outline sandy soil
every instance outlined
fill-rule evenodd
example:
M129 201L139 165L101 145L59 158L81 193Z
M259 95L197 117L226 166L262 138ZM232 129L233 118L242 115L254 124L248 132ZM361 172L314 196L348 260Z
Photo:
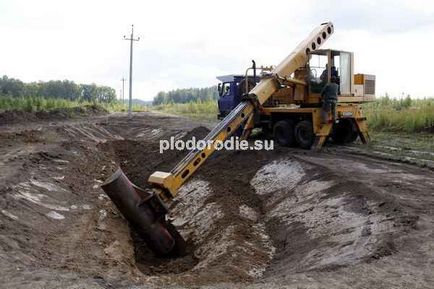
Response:
M370 157L353 155L351 151L334 149L320 153L277 147L272 151L219 152L213 156L181 190L171 206L175 224L188 243L188 256L176 259L158 259L148 250L139 236L133 232L99 186L119 165L136 184L146 186L146 179L155 170L169 171L185 153L172 151L159 154L159 140L173 136L180 138L200 137L206 134L207 128L187 119L143 112L130 121L122 114L59 122L42 121L0 126L0 288L286 288L434 288L434 180L432 170Z

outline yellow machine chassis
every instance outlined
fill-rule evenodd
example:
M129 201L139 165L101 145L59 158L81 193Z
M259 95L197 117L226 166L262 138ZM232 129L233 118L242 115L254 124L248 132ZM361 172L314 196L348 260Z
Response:
M294 114L307 116L312 119L313 132L315 135L315 140L312 149L316 150L320 150L325 141L332 131L333 123L331 122L324 124L321 123L321 107L303 108L288 106L278 106L276 107L266 107L262 108L261 114L271 116L275 114L285 114L289 117ZM369 140L368 127L367 129L366 119L363 115L361 105L352 103L338 103L336 107L337 115L338 119L354 119L359 136L363 143L367 143Z

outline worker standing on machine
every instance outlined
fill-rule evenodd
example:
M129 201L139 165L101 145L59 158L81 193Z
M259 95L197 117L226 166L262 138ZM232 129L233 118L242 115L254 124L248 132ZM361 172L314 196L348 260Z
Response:
M339 88L339 85L337 84L337 80L336 76L332 76L329 83L325 85L321 92L322 102L322 113L321 111L322 119L322 123L324 124L328 123L329 117L330 110L332 114L332 118L334 122L338 122L336 112L336 106Z

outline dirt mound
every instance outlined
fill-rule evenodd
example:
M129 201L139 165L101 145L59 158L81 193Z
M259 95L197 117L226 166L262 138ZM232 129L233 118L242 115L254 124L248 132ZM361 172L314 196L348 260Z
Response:
M99 145L100 149L111 153L110 157L116 161L131 181L137 185L145 188L148 187L147 179L151 174L157 170L164 171L170 171L178 161L179 161L186 155L187 151L169 150L160 153L160 144L155 140L146 141L144 140L116 140L118 141L107 142ZM177 135L177 138L185 141L193 138L200 139L206 136L209 131L207 128L201 126L183 134ZM173 136L168 136L161 138L164 139L168 139Z
M217 152L180 191L172 206L172 215L178 228L189 244L189 255L175 260L165 259L156 259L143 242L133 233L136 265L147 275L161 274L170 275L171 279L196 284L208 284L224 279L232 282L249 281L259 278L283 278L289 274L314 270L328 270L381 258L392 254L396 251L393 239L414 227L418 216L406 215L401 207L392 200L386 200L373 189L355 181L344 179L326 168L289 156L286 149L279 148L272 152L265 153L256 151L238 152ZM158 143L124 140L102 144L103 150L113 152L111 157L117 161L130 179L139 186L147 187L147 177L156 170L170 171L186 152L167 151L160 155ZM184 135L183 139L201 138L209 131L205 128L197 128Z
M187 132L182 138L184 140L188 140L193 138L194 137L198 140L205 138L205 137L210 131L209 129L203 126L198 126Z

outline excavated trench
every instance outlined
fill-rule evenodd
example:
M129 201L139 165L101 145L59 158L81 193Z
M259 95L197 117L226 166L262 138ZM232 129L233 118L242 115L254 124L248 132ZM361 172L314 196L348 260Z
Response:
M290 155L283 149L278 149L273 152L219 152L182 188L171 206L174 223L188 243L188 254L184 258L164 259L154 257L137 235L132 232L136 266L147 276L165 276L173 282L182 280L183 284L206 284L224 281L231 282L284 278L292 273L325 270L371 261L393 254L396 250L393 242L394 236L400 235L415 226L417 217L406 215L395 202L386 200L371 188L362 183L346 180L325 168ZM159 154L156 142L119 140L101 144L101 151L111 152L111 157L120 165L131 180L139 186L147 187L146 178L156 170L169 171L185 153L171 152ZM183 137L203 137L208 130L198 127Z
M181 188L171 207L174 224L188 242L188 255L178 258L157 258L148 249L142 240L130 227L98 186L119 166L136 185L146 188L148 176L156 170L169 171L186 152L170 151L160 154L158 140L173 135L180 138L203 137L208 130L200 126L187 133L176 130L167 133L156 128L128 130L118 124L114 126L107 125L58 128L56 132L60 145L47 152L32 152L25 164L17 184L10 185L4 192L20 202L3 210L13 221L0 224L17 237L18 247L9 242L17 256L25 256L23 265L65 272L71 272L115 286L134 284L174 284L187 286L231 282L279 282L300 273L327 272L360 264L367 264L398 252L395 240L411 233L416 227L418 216L411 213L399 202L365 180L342 176L344 172L333 170L317 161L309 153L291 152L283 148L277 148L273 151L218 152ZM41 138L36 137L32 143L44 143L54 135L48 134ZM348 159L346 166L358 165ZM20 220L20 226L14 225L14 220Z

